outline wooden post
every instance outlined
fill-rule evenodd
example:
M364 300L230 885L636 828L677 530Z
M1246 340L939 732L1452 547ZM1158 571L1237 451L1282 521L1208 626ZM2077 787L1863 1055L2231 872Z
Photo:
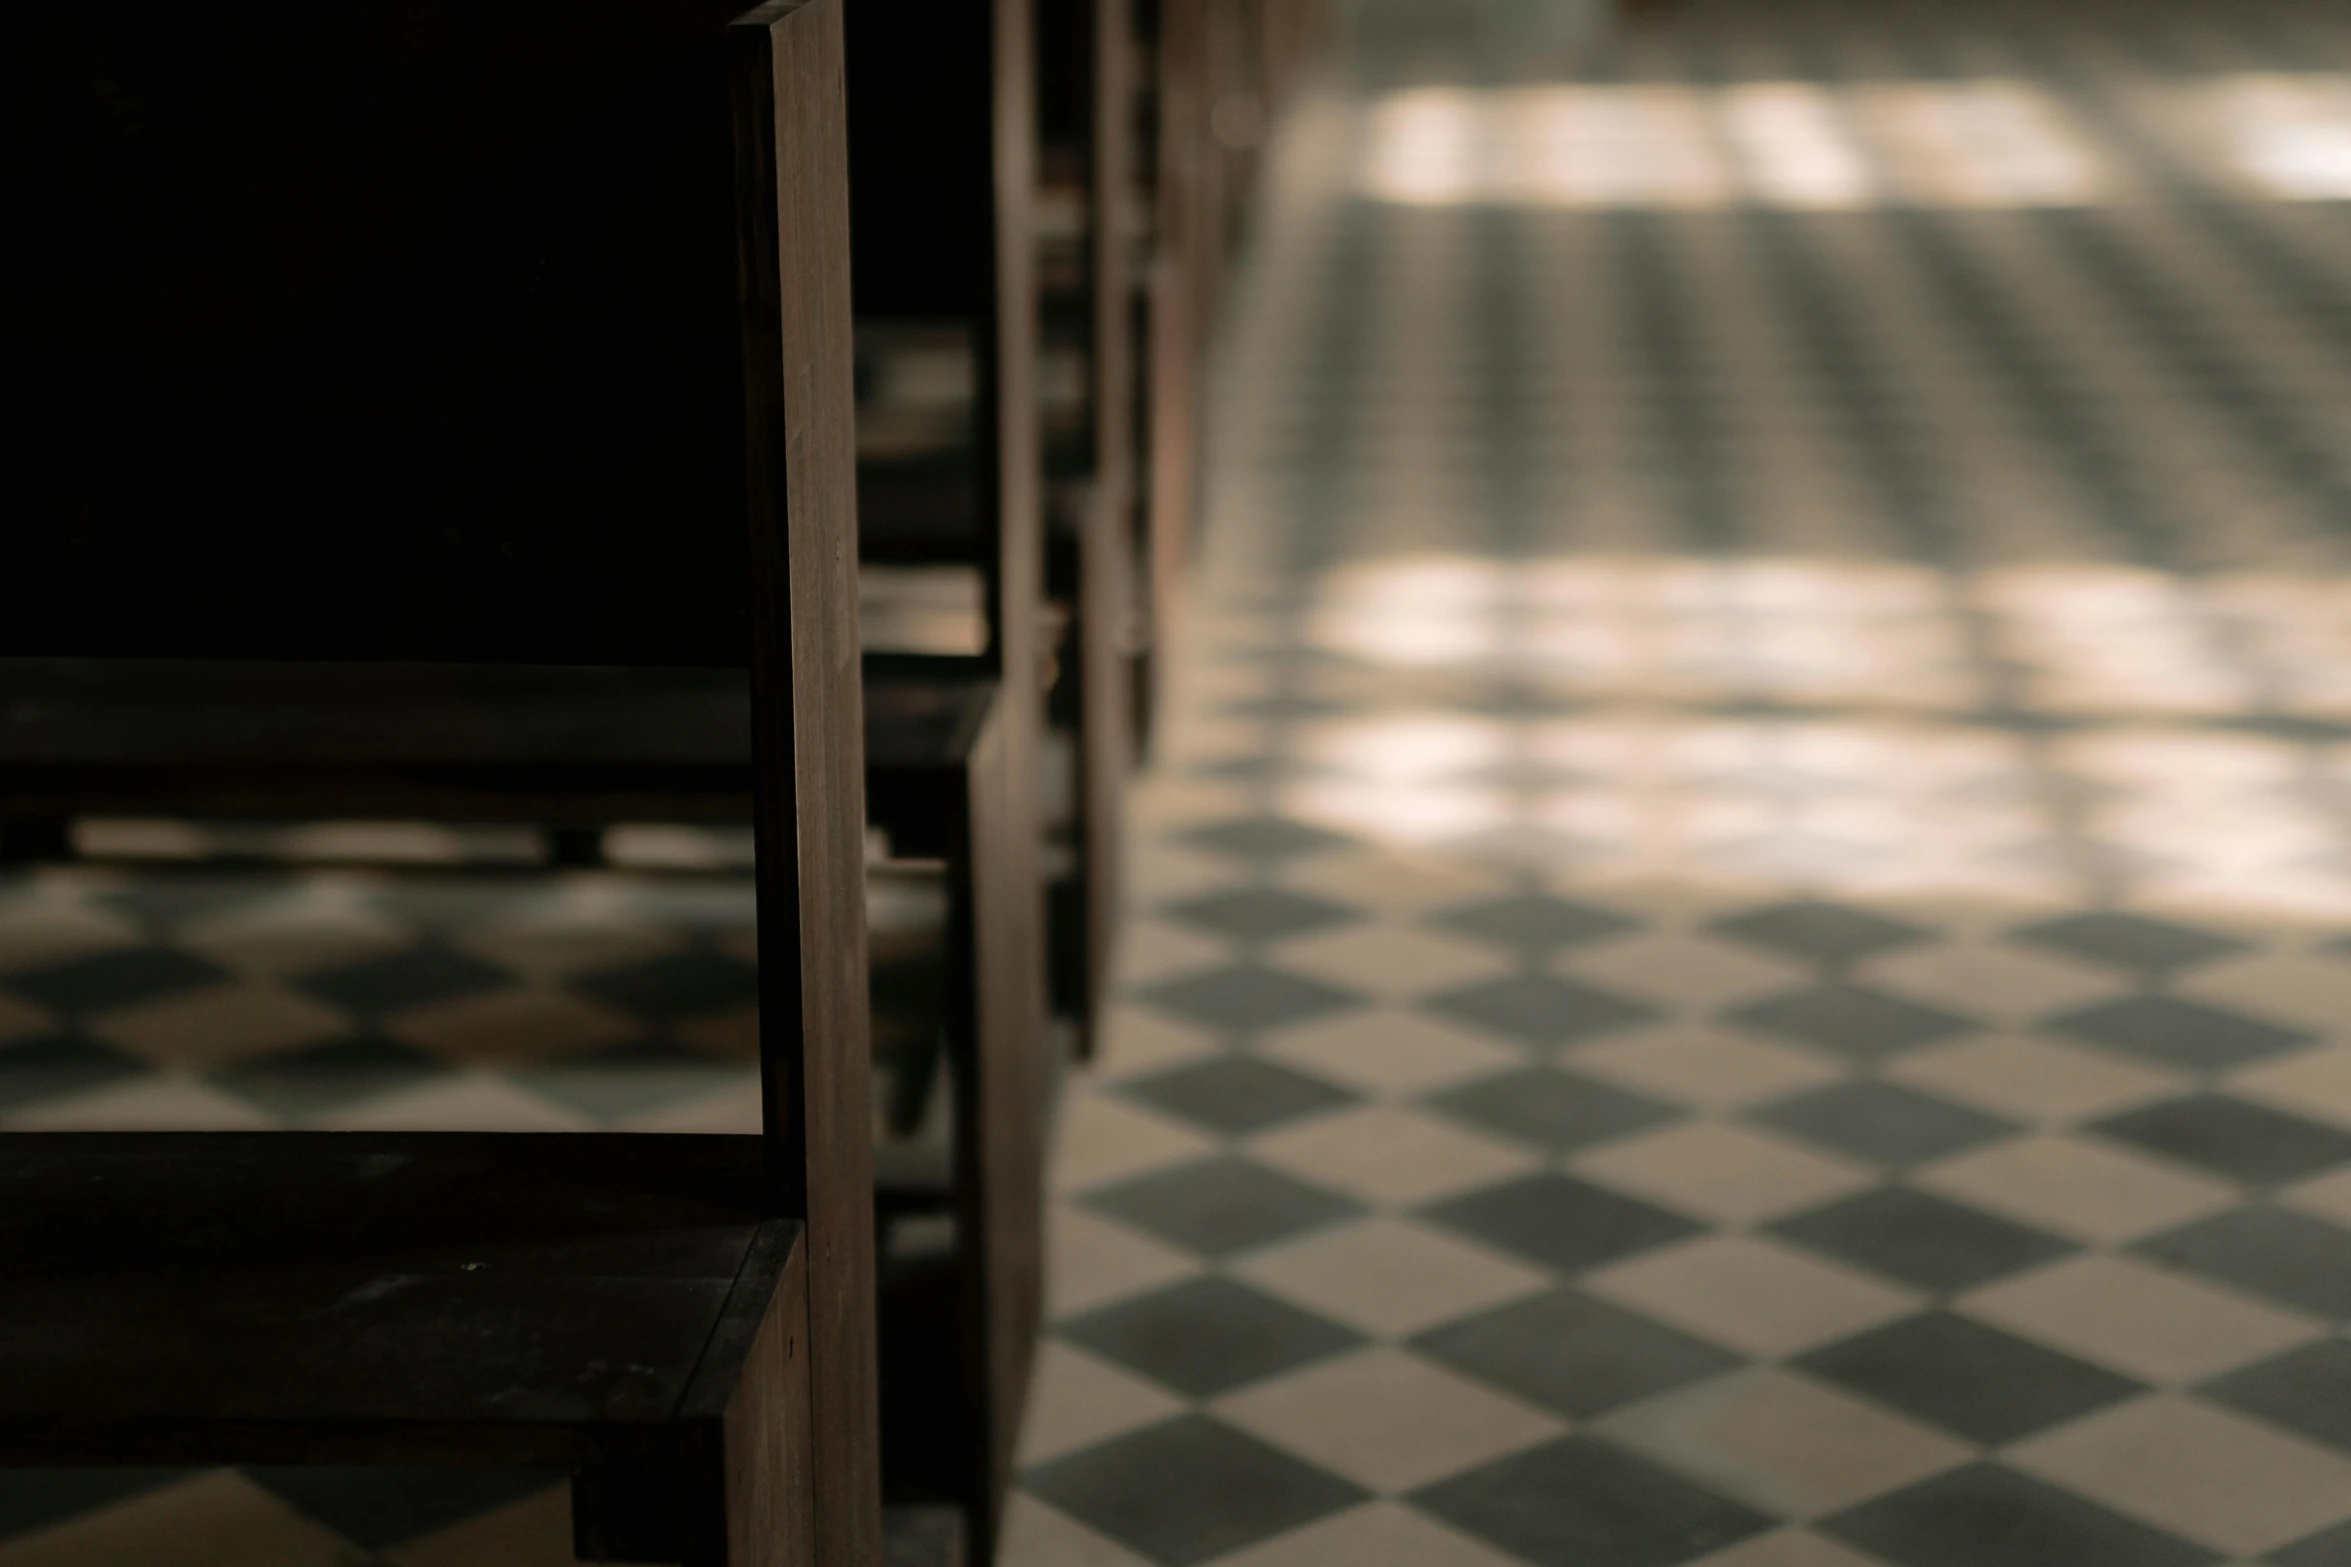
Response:
M760 924L762 1041L773 1212L807 1216L806 1304L816 1560L826 1567L867 1567L880 1561L880 1472L874 1302L870 1053L863 895L864 774L857 615L853 373L841 0L771 0L729 29L736 102L750 470L750 558L756 634L752 667Z

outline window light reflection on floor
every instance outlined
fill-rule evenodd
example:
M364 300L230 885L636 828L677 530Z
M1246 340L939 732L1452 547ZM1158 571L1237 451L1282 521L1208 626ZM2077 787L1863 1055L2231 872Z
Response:
M1897 158L1907 150L1922 168L1905 193L1917 205L2032 208L2083 205L2099 197L2104 175L2086 141L2068 127L2066 109L2047 92L2028 83L1995 79L1949 83L1865 84L1851 90L1866 112L1874 111Z
M2026 79L1988 77L1947 81L1745 82L1710 88L1652 84L1591 84L1485 89L1425 86L1392 94L1372 105L1359 188L1379 200L1410 205L1494 204L1573 209L1716 210L1742 204L1815 212L1894 206L1991 209L2082 206L2109 198L2115 183L2059 94ZM2229 73L2169 90L2191 113L2172 122L2234 176L2273 200L2351 200L2351 72Z
M2327 859L2339 836L2330 808L2304 785L2308 762L2290 743L2160 722L2061 742L2043 753L2028 736L1991 736L1968 724L1894 718L1736 723L1689 714L1653 713L1506 725L1514 751L1588 753L1599 737L1618 742L1611 772L1506 783L1475 770L1384 778L1304 764L1278 788L1275 809L1396 849L1464 848L1486 839L1507 863L1567 862L1594 876L1790 884L1857 892L1974 892L2074 900L2093 893L2099 863L2127 857L2152 896L2160 893L2293 912L2351 915L2351 885ZM2080 769L2099 779L2100 796L2085 806L2061 783ZM2233 777L2248 753L2271 764ZM1388 720L1360 720L1371 733Z
M2103 176L2096 160L2054 96L2027 81L1994 78L1947 82L1862 82L1836 88L1801 82L1746 82L1709 89L1656 85L1566 85L1500 89L1418 88L1391 94L1372 107L1360 186L1378 199L1417 206L1482 202L1565 208L1719 209L1741 203L1809 210L1856 210L1890 204L2007 207L2074 205L2097 199Z
M1308 634L1319 647L1392 671L1510 676L1558 694L1607 701L1823 703L1922 711L1961 711L1988 703L1996 676L2006 701L2030 712L2088 718L2267 710L2302 718L2351 720L2351 583L2250 573L2191 579L2136 567L2059 563L1959 574L1894 563L1768 558L1727 561L1601 556L1518 562L1422 555L1363 564L1335 573L1309 616Z
M2264 192L2276 198L2295 201L2351 199L2351 75L2336 73L2244 73L2221 79L2213 93L2213 104L2239 170Z
M2351 702L2316 712L2263 666L2262 647L2327 651L2336 691L2351 689L2351 582L2249 575L2193 581L2135 567L2050 564L1959 574L1900 564L1788 559L1557 558L1519 563L1429 555L1359 563L1329 576L1308 634L1320 649L1388 673L1393 708L1304 725L1278 807L1381 843L1416 848L1488 840L1513 859L1546 853L1598 873L1726 877L1832 887L2078 898L2117 856L2179 897L2332 916L2351 913L2351 881L2329 859L2351 784L2351 740L2283 738L2244 721L2281 717L2351 719ZM1412 708L1410 679L1540 681L1548 644L1530 629L1581 624L1614 628L1617 658L1608 672L1519 717L1460 712L1458 684ZM1781 671L1842 664L1852 678L1775 683ZM1973 662L1972 679L1935 687L1928 674ZM2267 637L2241 635L2247 610L2257 610Z
M1806 83L1748 83L1720 90L1718 101L1722 132L1755 198L1772 206L1833 210L1871 207L1880 202L1879 184L1866 157L1847 130L1829 90Z

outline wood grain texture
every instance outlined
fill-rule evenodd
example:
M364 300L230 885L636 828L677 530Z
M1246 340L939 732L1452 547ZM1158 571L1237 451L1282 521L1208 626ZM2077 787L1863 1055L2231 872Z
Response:
M947 1061L955 1086L954 1168L950 1191L957 1241L949 1266L898 1281L902 1293L884 1298L892 1348L907 1353L884 1367L893 1481L920 1497L952 1496L968 1521L971 1560L993 1561L1040 1320L1042 1191L1051 1049L1041 991L1042 929L1033 917L1033 861L1022 849L1034 802L1011 791L1005 705L994 682L975 684L949 660L880 660L876 696L895 708L936 715L930 732L955 746L885 755L873 769L878 814L912 851L945 860L950 877Z
M696 1386L731 1384L750 1340L731 1319L758 1320L801 1227L762 1216L757 1139L634 1134L298 1133L18 1133L0 1139L0 1178L11 1198L0 1218L0 1460L15 1465L295 1462L570 1465L655 1439L688 1412Z
M1010 1483L1036 1338L1041 1326L1043 1197L1049 1045L1041 987L1043 926L1033 916L1033 859L1020 851L1034 837L1019 830L1033 818L1034 798L1018 793L1010 765L1012 729L1001 709L975 745L968 777L968 881L960 893L968 908L970 967L976 1035L959 1067L957 1191L967 1393L975 1413L968 1439L966 1505L973 1518L972 1553L975 1563L992 1563Z
M976 748L970 775L975 971L985 979L979 997L979 1081L960 1098L965 1127L959 1185L987 1233L984 1259L973 1275L966 1320L985 1343L987 1456L976 1477L972 1555L980 1565L993 1561L1040 1316L1044 1051L1047 1047L1046 891L1042 873L1042 737L1048 676L1040 630L1044 599L1043 458L1037 383L1039 324L1034 216L1038 125L1032 0L991 0L995 251L992 403L1000 538L998 647L1004 682L997 720Z
M845 92L841 0L781 0L752 12L729 30L736 103L750 460L751 583L756 627L752 674L761 922L761 1005L770 1151L770 1200L777 1212L806 1214L809 1229L808 1324L817 1561L871 1565L880 1555L880 1472L874 1304L870 1058L863 906L864 774L855 579L855 488Z
M573 1552L585 1561L684 1563L688 1567L812 1567L814 1487L807 1356L805 1231L795 1223L763 1225L671 1422L642 1439L600 1442L598 1460L572 1469Z
M818 1567L816 1478L806 1252L798 1251L771 1299L720 1420L722 1503L712 1514L722 1521L724 1550L707 1567ZM690 1555L685 1567L706 1567Z

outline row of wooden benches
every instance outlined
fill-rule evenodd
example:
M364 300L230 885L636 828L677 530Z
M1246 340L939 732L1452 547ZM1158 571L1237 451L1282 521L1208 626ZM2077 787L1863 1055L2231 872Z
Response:
M49 1133L0 1136L0 1462L23 1466L268 1463L534 1465L569 1469L583 1559L855 1567L883 1560L882 1503L952 1507L953 1527L904 1530L893 1548L992 1558L1040 1310L1040 1190L1053 1080L1099 1010L1117 893L1118 804L1179 612L1193 510L1204 341L1261 130L1312 40L1312 0L775 0L742 17L705 0L390 0L368 7L123 1L29 17L17 40L37 77L7 96L7 373L18 388L0 462L0 857L70 858L96 817L388 818L531 823L557 863L596 862L616 823L751 824L757 844L764 1135ZM865 906L873 846L945 867L940 1024L877 1062L870 1044ZM901 1147L935 1079L950 1133L936 1159ZM954 1239L934 1252L890 1246L892 1227L938 1216Z

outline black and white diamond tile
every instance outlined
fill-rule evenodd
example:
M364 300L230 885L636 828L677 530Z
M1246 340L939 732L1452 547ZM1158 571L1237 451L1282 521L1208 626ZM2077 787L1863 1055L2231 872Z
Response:
M619 873L525 880L452 868L420 873L270 868L139 873L95 865L0 875L0 1128L38 1129L348 1127L565 1131L597 1127L729 1131L757 1124L756 1069L732 1017L749 1002L751 891L739 875L660 887ZM0 1488L0 1558L11 1562L122 1561L457 1567L569 1560L569 1503L561 1474L292 1469L261 1472L11 1473Z
M1104 1289L1146 1311L1222 1276L1352 1335L1344 1348L1203 1396L1131 1373L1367 1496L1286 1528L1235 1506L1254 1538L1196 1559L1132 1502L1149 1456L1080 1499L1056 1471L1014 1525L1020 1567L1618 1564L1819 1567L2351 1562L2351 1494L2334 1394L2351 1306L2351 903L2334 775L2348 717L2312 705L2335 633L2275 633L2289 576L2344 569L2331 527L2212 502L2144 444L2156 427L2288 495L2309 493L2212 401L2221 362L2282 426L2319 416L2285 345L2335 308L2267 292L2284 271L2351 297L2305 206L2262 202L2200 150L2033 52L2053 26L2119 71L2256 59L2320 13L2282 0L2162 26L2072 7L1921 10L1687 1L1591 54L1495 51L1524 8L1450 31L1409 0L1359 7L1356 117L1313 109L1284 153L1240 303L1202 614L1233 662L1198 671L1137 814L1185 870L1154 916L1224 945L1136 971L1133 1065L1112 1054L1087 1088L1184 1129L1071 1197L1088 1218L1199 1260L1197 1270ZM1840 100L1856 76L1926 100L1961 57L2094 165L2203 170L2114 206L1930 193L1814 215L1789 198L1712 199L1691 128L1810 114L1894 182L1925 179L1899 109ZM1475 195L1380 199L1384 125L1464 123L1489 139L1438 182L1517 156L1480 86L1505 81L1524 116L1637 125L1687 158L1678 195L1501 181ZM1131 1192L1215 1209L1239 1159L1356 1205L1303 1223L1268 1188L1262 1242L1114 1209Z
M1821 1521L1828 1537L1872 1553L1863 1560L1881 1560L1902 1567L2025 1567L2035 1563L2063 1561L2106 1567L2209 1567L2223 1556L2070 1491L1992 1461L1955 1470L1870 1500Z
M1332 1355L1361 1343L1359 1334L1231 1278L1203 1275L1147 1295L1118 1302L1063 1324L1057 1336L1180 1394L1198 1398L1228 1391Z
M2031 1340L1949 1312L1924 1313L1809 1353L1795 1363L1804 1371L1979 1445L1997 1447L2141 1391L2139 1383Z

